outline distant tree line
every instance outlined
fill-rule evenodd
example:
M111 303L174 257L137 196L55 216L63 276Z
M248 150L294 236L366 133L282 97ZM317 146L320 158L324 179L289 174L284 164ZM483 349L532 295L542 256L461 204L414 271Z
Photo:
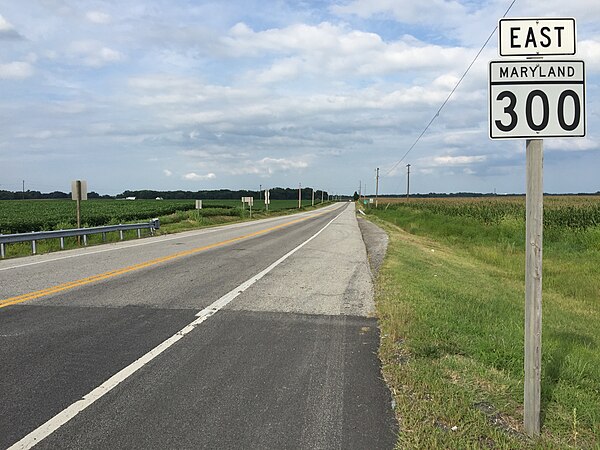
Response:
M88 199L120 199L130 197L134 197L138 199L154 199L158 198L169 199L238 199L242 197L252 196L257 199L265 195L253 190L234 190L223 189L219 190L186 191L127 190L115 196L99 194L93 191L88 193ZM0 200L41 199L71 199L71 193L56 191L48 193L37 191L28 190L24 192L16 191L0 190ZM468 198L485 197L491 197L503 195L523 196L526 194L501 194L468 192L446 193L436 193L432 192L425 194L416 193L410 194L410 198L449 198L464 197ZM298 188L270 188L270 199L275 200L298 200ZM310 200L312 196L312 188L302 188L302 200ZM576 195L581 196L600 195L600 191L593 193L549 194L544 195ZM386 198L403 197L405 194L380 194L379 197ZM322 190L315 190L315 200L320 200ZM323 198L328 199L328 192L323 190ZM353 196L355 200L359 198L356 191ZM353 198L348 196L340 196L344 199Z
M187 191L180 190L174 191L140 190L127 190L115 196L105 195L101 195L95 192L88 192L88 199L120 199L130 197L134 197L137 199L154 199L158 198L169 199L238 199L251 196L257 199L265 196L263 192L248 190L232 190L223 189L219 190ZM28 190L24 192L20 191L14 191L0 190L0 200L39 199L71 199L71 193L56 191L49 193ZM294 200L298 199L298 189L277 187L270 189L270 196L271 200ZM302 200L310 200L312 197L312 188L302 188ZM320 201L322 192L325 200L328 196L327 191L315 190L315 200Z
M181 190L173 191L137 190L127 190L115 197L120 198L134 197L138 199L154 199L159 197L165 199L216 199L220 200L229 199L239 199L242 197L253 197L257 199L265 196L264 192L260 193L253 190L234 190L223 189L219 190L185 191ZM298 189L277 187L269 189L271 200L289 200L298 199ZM310 200L312 197L312 188L302 188L302 200ZM315 199L320 200L322 190L315 190ZM323 197L327 200L328 193L323 190Z
M15 192L4 190L0 190L0 200L9 200L32 199L70 199L72 194L59 191L56 191L48 193L43 193L39 191L33 191L29 190L25 191L15 191ZM101 195L92 191L87 194L89 199L108 198L115 198L108 195Z

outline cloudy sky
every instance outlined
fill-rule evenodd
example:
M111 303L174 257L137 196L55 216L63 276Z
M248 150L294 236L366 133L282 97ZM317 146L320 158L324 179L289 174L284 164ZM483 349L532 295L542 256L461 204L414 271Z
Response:
M373 193L376 167L380 167L382 193L405 193L407 163L411 164L411 192L524 192L524 140L490 141L487 129L487 63L497 57L497 36L493 38L443 111L405 160L397 164L434 115L509 6L512 0L219 0L0 0L0 189L21 190L23 179L27 190L69 190L72 179L86 179L90 190L113 194L128 189L230 189L304 185L346 194L356 191L360 180ZM578 38L577 57L587 62L587 138L545 140L545 190L549 192L594 192L600 190L600 0L516 0L509 17L576 17Z

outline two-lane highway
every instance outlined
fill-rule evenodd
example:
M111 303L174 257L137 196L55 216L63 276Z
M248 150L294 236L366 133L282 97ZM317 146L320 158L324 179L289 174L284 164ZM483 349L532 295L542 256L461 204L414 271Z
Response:
M319 211L151 239L0 262L0 447L85 448L392 448L395 441L395 420L376 354L379 340L374 311L372 285L364 247L352 205L340 204Z

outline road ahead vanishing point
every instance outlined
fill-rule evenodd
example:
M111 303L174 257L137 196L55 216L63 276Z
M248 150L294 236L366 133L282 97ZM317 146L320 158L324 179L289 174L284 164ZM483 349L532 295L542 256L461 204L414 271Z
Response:
M353 204L337 204L318 211L143 240L0 262L0 448L159 448L386 449L394 446L396 427L389 393L381 377L377 351L379 342L370 271Z

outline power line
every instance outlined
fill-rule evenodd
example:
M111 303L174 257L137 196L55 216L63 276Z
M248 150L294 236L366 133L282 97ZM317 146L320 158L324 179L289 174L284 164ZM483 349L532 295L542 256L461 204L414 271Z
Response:
M447 97L441 105L435 114L414 142L398 162L382 176L387 176L401 163L417 144L438 116L468 73L482 52L496 32L498 25L496 26L467 68ZM502 17L505 18L517 0L513 0Z

